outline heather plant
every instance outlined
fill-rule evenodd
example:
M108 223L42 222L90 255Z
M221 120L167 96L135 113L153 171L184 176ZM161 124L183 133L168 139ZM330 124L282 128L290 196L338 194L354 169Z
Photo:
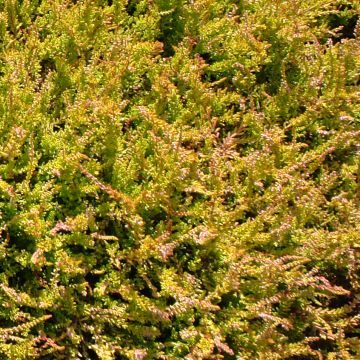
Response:
M0 358L9 360L34 359L161 359L165 360L238 359L354 359L360 356L359 326L360 120L360 4L353 0L241 0L152 0L71 0L1 0L0 13Z

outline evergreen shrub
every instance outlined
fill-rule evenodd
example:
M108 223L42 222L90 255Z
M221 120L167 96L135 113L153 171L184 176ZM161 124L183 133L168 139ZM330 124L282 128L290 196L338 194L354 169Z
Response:
M147 360L255 359L268 360L354 359L359 357L360 137L360 2L353 0L112 0L0 0L0 358L6 360L53 359Z

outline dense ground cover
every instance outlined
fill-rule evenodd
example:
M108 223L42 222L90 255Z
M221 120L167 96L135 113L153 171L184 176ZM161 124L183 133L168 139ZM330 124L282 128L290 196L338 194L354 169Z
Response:
M359 271L360 169L360 27L358 19L360 5L357 1L331 0L153 0L81 1L1 0L0 13L0 359L30 359L250 359L355 359L359 354Z

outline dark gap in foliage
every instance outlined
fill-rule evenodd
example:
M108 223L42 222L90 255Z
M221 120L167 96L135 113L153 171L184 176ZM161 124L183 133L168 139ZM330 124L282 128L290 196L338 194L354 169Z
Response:
M181 197L184 199L186 199L190 197L192 201L192 203L200 202L202 201L209 200L210 198L210 196L205 194L194 191L184 191L182 192L181 193Z
M257 316L254 317L248 320L251 325L255 327L253 328L259 329L263 328L263 327L265 323L265 321L261 318Z
M216 280L214 277L212 272L215 271L217 271L212 268L213 267L208 265L212 264L208 262L203 265L205 265L202 272L201 273L200 279L204 289L208 294L215 290L215 289L217 285Z
M204 51L205 52L199 51L199 54L204 61L209 65L211 65L215 63L216 61L213 57L211 53ZM205 76L205 75L206 74L202 75ZM198 50L200 50L199 48Z
M348 269L345 267L338 267L334 264L324 261L322 263L319 275L324 277L329 280L329 282L333 285L342 287L347 290L352 290L353 286L349 277L348 273ZM352 300L351 296L345 295L337 295L332 302L335 307L337 304L342 307L342 304L345 300L345 303ZM308 271L310 271L315 268L319 266L318 262L312 261L305 265Z
M351 296L351 300L350 304L351 310L349 313L350 316L357 316L360 312L360 301L359 303L356 295L353 291L350 296ZM358 269L356 273L359 274L359 270ZM359 330L360 332L360 329L358 329Z
M353 297L348 295L339 295L329 300L329 302L328 306L330 309L334 309L342 307L346 305L350 305L353 300Z
M139 0L128 0L125 8L127 13L130 17L134 16L135 13L137 9L137 6L139 2Z
M301 71L300 67L296 64L295 64L290 63L286 65L285 73L286 77L286 79L289 85L295 85L300 81Z
M223 354L223 359L226 360L234 360L237 358L238 348L238 342L236 338L237 336L237 332L239 331L234 331L234 333L232 334L227 334L225 337L225 342L229 347L231 349L236 353L233 355L226 353Z
M278 93L281 83L281 63L270 63L266 65L262 65L259 71L255 73L256 83L259 85L265 85L266 91L270 96L274 96Z
M321 178L322 172L323 172L321 167L319 167L315 169L311 175L311 177L314 181L318 182Z
M161 207L159 206L160 207L145 209L139 209L139 213L144 220L145 222L145 229L148 235L153 235L154 232L157 226L161 223L167 220L168 216L167 212Z
M241 144L240 143L237 147L236 145L236 149L240 156L246 156L250 154L250 152L256 148L256 147L253 141L250 140L245 143ZM243 175L245 179L247 176L247 174L243 173L242 175Z
M221 299L219 303L216 304L222 309L232 308L234 307L239 308L240 303L239 295L238 291L237 291L234 290L227 293L221 295Z
M311 128L308 130L306 130L301 133L297 133L297 142L300 142L307 145L308 146L304 147L303 152L313 149L316 146L322 143L322 140L320 135L312 129Z
M240 224L243 223L247 222L248 220L252 220L256 218L258 214L258 212L254 209L244 210L242 218L239 220L238 220Z
M149 264L149 269L148 269L146 274L151 282L152 285L159 291L161 291L161 284L160 279L158 275L158 269L163 267L163 262L153 257L150 257L147 262L148 266Z
M354 331L347 331L345 332L346 336L346 338L353 338L357 339L360 335L360 330L356 328L355 327ZM357 312L354 316L358 315L359 312ZM351 353L354 354L355 356L355 353ZM358 310L360 310L359 308Z
M238 358L234 355L236 354L232 355L231 355L226 352L222 351L216 346L213 351L214 356L215 354L215 359L217 358L221 359L225 359L227 358L222 355L226 354L228 356L227 359L231 360L235 360Z
M57 311L54 309L55 310L51 312L52 317L45 322L44 325L45 329L49 329L47 333L48 333L49 336L56 336L56 332L54 331L54 327L60 327L67 328L71 323L68 317L67 319L68 314L62 311Z
M47 114L52 116L51 117L56 120L59 120L66 109L66 107L65 103L62 98L60 98L60 95L56 95L59 96L56 100L51 100L50 104L49 105ZM58 126L53 130L56 132L60 130L65 128L66 123L64 121L60 121L54 126Z
M84 52L84 56L83 54L85 61L86 65L89 65L92 59L94 47L93 46L89 46L89 48L88 46ZM99 60L101 56L102 55L100 55Z
M216 285L216 282L213 276L213 273L227 266L222 262L220 254L211 249L210 245L202 246L196 244L186 243L182 243L177 247L171 260L182 267L183 271L194 275L201 280L201 283L205 291L213 291ZM191 260L197 257L200 258L200 262L195 263Z
M140 287L139 293L148 298L154 298L154 290L156 291L160 291L161 289L161 285L159 280L155 272L150 273L149 271L146 275L148 276L149 280L151 283L151 288L149 284L141 278L142 282L141 289Z
M133 130L137 127L134 125L135 121L134 119L127 119L126 121L122 122L122 128L121 130L123 134L127 133L128 131ZM131 105L127 104L124 110L124 112L130 111L129 110Z
M303 225L305 229L317 229L321 228L319 226L318 219L310 218L312 219L308 219Z
M307 107L304 105L299 105L298 110L298 114L300 115L304 114L307 110Z
M9 286L16 289L23 290L27 290L28 286L33 283L34 275L34 273L28 268L24 268L22 269L17 271L14 275L14 276L9 277Z
M340 169L340 168L346 158L348 162L355 163L357 157L358 147L356 144L353 144L347 147L339 148L338 148L334 151L331 153L326 155L324 162L324 164L327 164L330 168L334 168L335 167Z
M122 303L128 303L128 301L122 297L122 295L118 292L110 292L108 295L109 299L115 301Z
M252 249L253 250L259 253L267 254L272 253L270 254L275 254L279 256L283 253L285 254L288 249L289 251L289 247L288 244L281 244L270 242L267 243L253 246Z
M202 318L202 315L197 311L194 312L194 317L193 326L195 327L199 326Z
M10 246L12 246L16 249L21 250L26 250L30 252L34 252L36 248L36 239L28 234L16 224L15 224L8 226L8 233L10 237Z
M171 324L169 325L170 324L159 323L158 327L160 332L160 335L155 338L155 341L162 343L166 343L167 341L171 341L172 337L172 328Z
M193 216L189 216L184 215L180 216L177 216L172 218L173 221L174 219L174 224L181 224L183 222L185 224L192 224L194 223L194 219ZM176 231L175 229L174 234Z
M84 356L85 355L87 359L92 360L100 360L100 358L99 358L94 350L89 348L89 344L87 342L86 344L86 348L85 352Z
M222 355L221 359L226 360L236 360L237 358L238 357L234 354L235 355L229 355L231 354L221 352ZM220 354L220 352L218 351L216 352ZM230 348L232 348L231 346Z
M125 224L119 221L115 220L108 220L106 223L105 228L104 230L106 234L111 236L115 236L122 240L119 244L120 248L120 250L128 249L134 246L135 240L134 238L130 236L128 229L127 229Z
M197 245L186 242L184 242L177 246L171 259L171 261L180 264L178 265L183 264L184 266L183 270L190 272L188 266L186 266L189 259L194 258L195 258L194 254L198 252Z
M239 124L237 123L219 122L217 125L217 129L219 132L219 139L225 139L229 134L233 134L239 128ZM241 112L241 105L238 103L232 103L232 104L228 106L226 110L232 112L230 113L235 114ZM224 114L222 114L213 114L216 116L220 116ZM247 135L243 135L241 136L245 136Z
M165 298L166 304L166 306L170 306L176 303L176 299L172 296L168 296Z
M339 192L341 188L341 185L342 181L339 181L336 185L336 187L332 189L331 188L328 192L324 193L323 194L325 198L328 202L332 201L335 196L339 195Z
M151 91L152 87L152 83L150 78L149 77L148 73L146 73L142 75L140 79L142 84L142 89L147 92Z
M360 76L357 76L357 79L355 83L346 84L349 85L360 86Z
M205 70L204 72L201 76L202 82L211 84L220 80L222 80L221 82L212 86L215 89L225 89L229 91L238 91L233 83L232 83L231 79L234 73L232 72L223 72L219 71L215 72L210 70ZM212 115L218 116L219 114L215 111ZM240 95L246 96L246 94L239 92Z
M68 243L67 248L72 255L85 255L90 256L94 254L94 251L87 249L85 246L76 244L69 244ZM100 259L103 260L103 259L104 258Z
M351 39L355 37L354 34L355 27L359 19L359 15L353 13L349 14L352 9L351 3L347 5L340 5L339 9L341 13L331 14L330 13L328 22L330 30L334 30L341 26L343 27L337 36L330 37L334 44L339 42L345 39Z
M349 278L348 271L346 268L339 268L335 267L335 264L328 263L324 263L323 266L322 272L327 279L333 284L337 286L341 286L347 290L351 290L352 286L351 282Z
M174 55L175 51L173 47L180 43L184 37L185 31L185 20L183 15L181 11L182 6L181 1L177 0L173 0L166 2L159 0L154 1L158 4L160 11L167 11L169 12L162 16L159 23L160 35L157 40L158 40L164 44L164 50L162 55L165 57L169 57Z
M296 205L295 201L291 199L287 202L289 208L294 208Z
M287 284L283 282L279 282L277 285L277 290L281 292L283 292L287 290L288 289L288 285Z
M1 319L0 317L0 324L1 328L9 328L15 326L16 326L16 322L15 324L14 322L7 319ZM4 341L3 338L2 341Z
M223 196L223 205L228 206L234 206L236 205L236 201L237 197L235 193L230 191L227 191Z
M92 334L88 332L82 332L81 334L83 338L82 340L82 344L80 346L79 352L82 354L85 359L94 360L101 360L93 349L90 348L89 344L93 344L94 342L93 334Z
M11 177L11 178L15 183L19 183L23 182L26 178L27 176L26 172L14 172Z
M123 98L130 100L126 108L128 108L132 105L137 103L137 98L144 94L141 92L149 92L152 87L151 81L146 74L141 75L136 81L132 79L132 75L129 71L129 73L124 75L121 80L124 93Z
M115 356L115 360L128 360L128 357L124 355L120 354L117 354L116 352Z
M103 276L104 275L93 273L95 272L89 271L84 277L85 280L93 290L95 288L98 282L100 282Z
M50 58L45 58L41 60L39 64L40 66L40 76L42 80L42 83L46 78L46 77L50 71L55 71L56 69L56 64L54 59Z
M330 352L334 352L338 350L339 348L337 344L332 340L328 339L320 339L315 341L309 342L309 346L314 350Z
M152 298L152 290L147 286L145 282L144 281L139 290L139 294L140 294L148 298Z
M136 266L132 265L130 265L127 270L127 278L130 279L135 286L136 290L142 295L148 298L152 298L152 293L151 289L147 286L146 282L140 276Z
M7 340L2 340L5 344L9 344L16 345L17 343L17 341L15 340L9 339L5 339Z
M357 353L356 350L354 350L350 349L349 351L348 349L349 354L355 357L356 356L358 355L358 351ZM358 336L359 338L359 333Z
M190 139L189 140L185 140L181 142L181 146L182 146L186 149L190 150L194 150L196 152L200 150L204 147L205 143L205 140L202 140L195 142Z

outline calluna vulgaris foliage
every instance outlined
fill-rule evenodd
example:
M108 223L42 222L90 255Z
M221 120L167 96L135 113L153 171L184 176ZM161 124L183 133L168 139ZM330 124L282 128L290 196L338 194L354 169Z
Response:
M229 359L269 360L354 359L360 356L359 326L360 148L360 3L355 0L111 0L0 0L0 359L155 359L172 360Z

